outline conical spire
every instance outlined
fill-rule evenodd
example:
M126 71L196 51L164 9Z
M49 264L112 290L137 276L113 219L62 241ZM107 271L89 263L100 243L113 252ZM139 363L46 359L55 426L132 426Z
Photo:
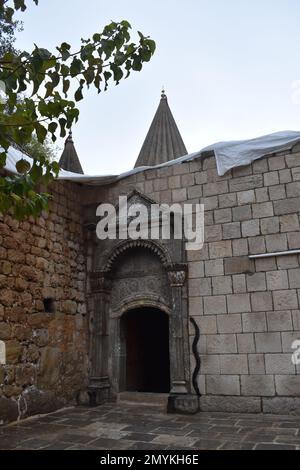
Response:
M149 166L153 166L164 163L182 156L188 153L173 116L169 107L167 97L163 88L160 103L145 140L136 163L134 167Z
M72 136L72 132L70 131L68 137L65 142L65 147L61 157L59 163L60 168L71 172L80 174L84 174L80 161L75 148L74 143Z

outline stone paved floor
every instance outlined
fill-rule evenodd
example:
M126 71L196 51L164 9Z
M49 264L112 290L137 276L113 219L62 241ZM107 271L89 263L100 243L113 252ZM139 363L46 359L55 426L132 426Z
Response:
M161 412L156 408L124 404L120 405L106 405L95 408L87 408L81 407L68 409L0 428L0 449L64 449L79 450L94 449L106 450L117 449L166 450L257 449L283 449L300 450L300 416L286 416L227 414L221 413L203 413L193 416L168 415Z

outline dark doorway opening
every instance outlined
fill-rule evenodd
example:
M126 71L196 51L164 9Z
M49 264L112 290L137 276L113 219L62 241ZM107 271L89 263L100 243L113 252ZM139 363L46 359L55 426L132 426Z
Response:
M127 391L158 393L168 393L170 390L170 369L169 346L169 319L167 314L157 308L144 308L131 310L124 314L121 320L121 333L124 344L125 354L123 365L126 369L124 376L124 383L122 388Z

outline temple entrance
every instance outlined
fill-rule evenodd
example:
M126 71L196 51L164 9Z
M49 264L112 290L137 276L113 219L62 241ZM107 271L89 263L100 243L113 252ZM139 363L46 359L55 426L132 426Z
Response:
M128 391L158 393L170 393L170 368L169 345L169 318L167 314L156 308L145 307L132 310L125 313L121 319L121 341L123 352L121 371L122 378L121 389Z

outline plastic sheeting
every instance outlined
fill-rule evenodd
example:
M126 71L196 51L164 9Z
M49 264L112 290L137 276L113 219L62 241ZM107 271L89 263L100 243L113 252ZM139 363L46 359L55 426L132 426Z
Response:
M130 176L147 170L161 168L171 166L201 158L204 153L209 152L214 152L219 176L223 175L232 168L247 165L256 160L265 156L273 153L291 149L296 143L300 142L300 132L296 131L282 131L253 139L241 141L220 142L204 148L198 152L184 156L157 166L151 167L140 167L118 175L83 175L60 170L59 177L60 180L67 180L90 185L107 185ZM10 148L8 154L7 163L5 169L16 174L15 164L20 158L24 158L31 162L30 158L18 150Z

